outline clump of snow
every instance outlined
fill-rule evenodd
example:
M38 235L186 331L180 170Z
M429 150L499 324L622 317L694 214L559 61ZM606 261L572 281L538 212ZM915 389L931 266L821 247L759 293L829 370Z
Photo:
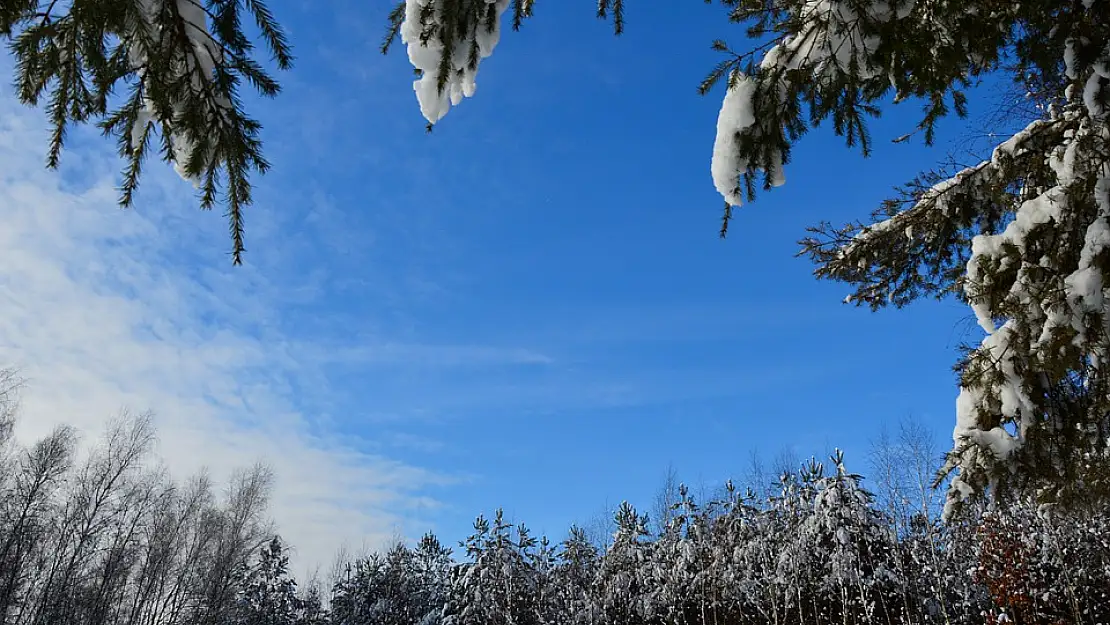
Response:
M982 269L988 258L998 259L1007 244L1019 250L1024 249L1025 238L1032 229L1059 217L1060 203L1064 201L1062 188L1057 187L1022 204L1013 220L1002 233L995 235L977 235L972 241L972 254L967 266L967 280L965 284L965 291L980 326L989 334L995 332L994 315L989 302L979 293L989 287L989 277Z
M402 42L406 44L410 62L420 72L420 76L413 84L422 114L432 125L444 117L452 105L458 105L464 97L471 97L475 94L477 66L470 67L471 40L454 41L447 76L441 76L441 56L446 44L442 37L444 31L450 32L449 27L442 23L444 0L407 0L405 17L400 32ZM478 48L479 61L489 57L500 40L500 18L510 5L510 0L484 0L489 5L495 5L496 17L490 28L480 23L471 35ZM429 25L433 26L431 36L425 37ZM439 85L441 80L446 80L442 90ZM432 17L427 17L430 8Z
M800 9L798 16L802 25L798 32L787 35L765 53L760 63L758 76L733 76L719 115L711 169L716 188L730 206L742 204L738 188L739 177L747 170L756 170L756 165L739 156L742 141L760 141L756 133L746 130L757 124L756 116L751 101L757 87L777 90L780 96L785 96L788 90L786 72L804 70L812 80L825 80L834 74L852 72L863 81L886 74L887 70L874 64L871 59L880 42L877 36L865 34L860 24L865 21L878 23L908 18L915 6L915 0L880 0L869 5L867 16L857 13L858 3L841 0L808 0ZM781 154L772 152L767 173L771 186L780 186L785 183L784 165Z
M723 102L718 118L716 135L711 166L711 171L716 188L730 205L741 205L741 200L738 174L747 168L747 162L740 156L738 147L739 135L755 123L753 105L756 83L752 78L737 73L732 80Z
M140 12L146 23L140 27L149 29L147 34L157 43L161 37L161 28L158 24L158 16L166 7L166 2L172 2L178 17L182 20L189 47L174 64L178 78L186 77L193 92L200 93L207 82L213 80L216 66L222 59L222 51L209 31L205 9L195 0L140 0ZM185 102L174 102L172 119L165 120L173 130L170 139L175 170L183 178L199 186L199 180L186 172L185 167L196 149L193 141L177 128L177 122L183 114L186 106ZM146 138L150 125L159 120L152 101L144 95L144 106L139 112L130 137L131 149L137 148ZM129 49L129 59L133 67L138 68L137 73L145 92L149 90L150 76L143 70L150 52L141 45L142 38L136 37ZM215 99L216 110L209 112L213 115L220 115L230 107L230 102L221 97Z
M1083 96L1083 101L1092 117L1096 118L1105 117L1107 113L1106 107L1102 103L1103 92L1110 77L1106 76L1101 73L1096 71L1089 75L1084 85Z
M862 34L860 26L863 17L857 13L855 3L838 0L809 0L802 8L799 15L804 25L799 33L785 37L783 41L768 50L761 64L763 71L775 68L790 70L808 68L819 74L831 63L844 71L854 65L862 78L870 78L884 73L882 68L872 66L871 55L880 43L877 36ZM914 0L888 2L879 1L870 4L868 18L876 23L907 18L915 6Z
M1076 66L1076 47L1077 41L1073 38L1069 38L1065 44L1064 56L1065 74L1069 79L1074 80L1078 77L1078 70Z
M1105 297L1102 271L1095 265L1095 258L1110 246L1110 228L1105 217L1101 217L1088 226L1085 236L1085 240L1078 269L1065 279L1068 295L1078 306L1087 312L1097 312L1103 310L1105 303Z
M1003 461L1009 458L1012 453L1020 447L1020 441L1014 436L1000 427L995 427L988 431L976 430L969 432L975 442L980 445L991 450L997 459Z

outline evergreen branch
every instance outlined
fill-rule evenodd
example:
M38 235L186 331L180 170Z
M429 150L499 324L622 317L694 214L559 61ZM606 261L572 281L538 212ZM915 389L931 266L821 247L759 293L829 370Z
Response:
M523 19L533 17L533 10L534 0L513 0L512 6L513 12L512 29L517 32L522 24Z
M121 150L124 157L128 159L128 164L124 171L123 182L120 189L120 204L124 206L132 206L134 199L134 194L138 188L144 160L149 139L151 125L147 123L141 131L140 141L132 147L129 137L120 136L120 143L127 146L127 150Z
M719 233L719 237L723 239L727 238L728 228L733 216L733 207L730 203L726 202L724 204L722 221Z
M11 38L13 30L17 24L27 20L31 17L35 17L35 11L38 5L38 0L6 0L0 3L0 36L7 38Z
M255 16L257 24L264 37L279 68L283 70L291 68L294 59L289 42L284 32L280 27L271 11L263 0L245 0L249 9Z
M623 0L598 0L597 17L600 19L607 19L611 12L613 18L615 34L619 36L624 32L624 11Z
M406 6L406 0L398 0L388 15L388 23L385 35L380 46L380 51L383 55L388 53L393 43L397 38L405 18Z
M148 18L134 2L88 0L70 5L65 13L57 14L58 0L52 0L40 9L34 0L7 0L0 7L0 33L13 38L11 46L16 59L18 96L22 102L34 106L50 91L45 106L51 129L47 167L57 167L70 125L99 117L97 124L104 134L114 136L125 163L120 190L120 206L133 205L152 128L140 112L148 107L160 129L163 160L176 161L186 175L202 179L201 208L210 209L217 200L220 175L227 175L226 202L236 265L244 249L243 208L251 202L248 168L264 173L270 166L262 157L258 123L243 116L235 88L239 75L263 96L273 97L281 87L250 54L252 47L239 22L239 0L187 3L211 20L211 26L186 20L175 2L158 3L159 10ZM287 38L262 0L242 0L253 16L280 70L288 68L292 61ZM140 77L125 104L109 113L108 99L116 83L136 75ZM136 51L148 60L134 65L128 57ZM186 143L194 147L188 154L178 149ZM157 31L151 28L151 20L161 26Z
M232 33L239 33L231 36L236 42L235 47L229 47L227 40L221 40L214 37L203 24L196 24L179 17L179 21L193 27L195 31L216 47L223 55L232 59L231 64L241 64L256 68L258 72L262 72L261 65L246 55L253 47L248 40L241 33L236 15L233 21ZM286 46L282 55L285 61L278 60L279 69L290 69L293 58ZM195 0L185 0L203 11L217 24L219 18ZM263 91L264 95L275 95L279 89L273 79L259 79L260 83L269 82L275 85L269 92ZM230 7L237 7L237 0L232 0L227 3ZM279 35L284 39L284 34L279 31ZM245 0L252 3L257 0Z

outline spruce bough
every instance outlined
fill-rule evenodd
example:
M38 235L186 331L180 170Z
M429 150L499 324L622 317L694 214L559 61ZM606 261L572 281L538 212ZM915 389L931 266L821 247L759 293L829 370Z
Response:
M16 93L22 102L33 107L43 103L52 128L46 163L51 169L58 166L69 126L93 121L105 135L114 138L125 164L120 191L120 205L131 207L146 157L152 147L185 178L197 186L201 208L210 209L220 202L226 207L234 264L241 264L244 244L244 211L252 202L251 172L265 173L269 166L262 153L258 122L245 113L239 91L244 81L264 96L276 96L281 86L254 57L254 44L244 32L244 20L252 20L279 70L290 68L293 59L287 38L263 0L1 0L0 5L0 34L8 43L16 62Z

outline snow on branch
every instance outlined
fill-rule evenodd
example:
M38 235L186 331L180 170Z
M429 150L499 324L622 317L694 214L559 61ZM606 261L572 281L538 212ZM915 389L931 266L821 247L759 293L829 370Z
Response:
M741 179L745 179L750 188L752 175L762 170L766 175L766 187L783 185L786 152L774 130L791 123L782 119L791 100L795 99L803 82L833 84L850 75L854 81L865 81L882 76L885 71L874 56L881 40L875 33L875 25L908 17L914 5L914 0L872 3L863 15L857 12L860 3L843 0L807 0L798 7L795 15L782 21L789 33L767 50L756 72L749 76L736 69L729 76L729 85L719 115L711 167L714 184L729 206L742 204ZM841 129L847 133L850 142L867 140L862 128L850 123Z
M130 149L136 152L145 143L151 124L167 116L172 130L169 137L175 170L181 177L197 186L201 184L199 176L188 171L197 146L182 124L176 123L190 108L190 103L183 99L172 101L172 114L160 116L150 93L160 88L152 83L154 77L147 69L152 56L164 53L167 42L182 33L187 45L176 50L172 79L176 81L184 79L192 93L198 94L212 91L217 65L225 60L222 47L209 30L206 9L196 0L139 0L138 32L132 33L129 49L129 61L139 76L143 93L142 105L129 135ZM215 95L204 99L213 105L208 114L222 119L232 106L226 97ZM205 162L212 159L210 154L200 155ZM175 25L180 27L179 33L173 31ZM160 80L165 81L167 77L161 75Z
M476 75L481 60L489 57L500 40L502 15L510 5L510 0L472 0L468 2L448 2L444 0L406 0L404 18L400 28L401 41L407 45L409 59L420 77L413 84L422 114L430 124L434 124L446 115L451 106L459 104L463 98L473 96L476 89ZM463 15L451 14L452 8Z
M941 475L952 476L945 515L950 515L971 497L1035 484L1047 502L1075 490L1062 468L1110 454L1110 443L1105 436L1110 406L1110 36L1101 4L1070 5L1068 12L1049 19L1016 5L1011 24L1020 24L1021 45L1058 45L1063 72L1039 58L1024 58L1021 79L1059 86L1039 109L1042 116L996 147L988 159L945 176L928 174L874 213L874 222L834 229L826 225L813 230L818 236L803 241L804 251L818 264L817 275L855 285L847 301L878 308L890 303L901 306L926 293L939 296L955 293L969 304L984 337L968 351L959 368L961 379L952 449ZM980 61L968 56L969 67Z

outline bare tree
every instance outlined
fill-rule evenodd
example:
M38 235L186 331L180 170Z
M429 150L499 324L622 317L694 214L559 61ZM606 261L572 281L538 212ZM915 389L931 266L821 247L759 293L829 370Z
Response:
M13 437L16 412L18 406L19 392L25 382L18 375L15 369L0 369L0 477L4 472L4 464L5 453Z
M0 573L0 617L6 622L23 614L27 609L27 598L35 572L36 558L41 555L42 544L48 537L56 491L63 486L63 479L72 466L75 442L75 431L66 427L59 427L51 434L21 454L11 473L0 476Z
M896 432L892 432L885 424L876 438L871 441L870 464L877 497L881 506L899 525L899 530L905 530L914 517L932 520L939 512L941 497L933 485L937 471L944 459L939 443L933 433L918 418L907 416L899 421Z
M617 529L617 525L614 519L618 507L606 501L600 510L582 525L583 531L589 542L601 552L607 551L611 546Z
M170 624L182 623L192 606L191 599L194 594L190 585L200 576L197 572L197 563L204 550L215 539L211 523L204 523L215 505L211 482L206 474L201 473L189 481L182 495L174 498L175 506L165 520L169 531L156 544L158 548L152 555L157 557L151 562L155 568L152 577L156 590L145 612L146 618L137 622L143 625Z
M650 520L652 533L658 536L666 532L675 514L675 507L680 503L680 496L679 491L680 485L677 472L673 464L669 464L664 475L664 479L654 499Z
M0 623L6 625L223 625L232 622L241 590L240 580L252 556L273 533L266 512L271 473L260 465L235 474L222 498L214 496L211 482L204 473L179 486L162 466L148 462L155 434L150 414L134 416L124 413L110 423L105 435L83 461L77 462L77 434L72 428L62 427L25 449L12 436L17 411L16 395L21 381L9 370L0 370Z
M245 571L250 558L273 536L272 528L264 516L272 480L272 473L263 465L256 465L250 469L236 473L228 490L224 507L209 510L203 521L209 538L209 543L196 560L198 567L194 572L196 582L191 622L201 625L222 625L228 621L234 609L237 585Z
M769 464L758 450L752 450L749 455L748 467L744 476L744 481L754 494L764 499L777 494L781 476L794 473L801 465L800 459L792 448L781 447Z
M96 560L107 547L104 543L126 513L129 504L127 492L153 442L153 431L150 415L142 415L132 418L125 413L110 424L104 439L68 484L69 491L57 531L54 536L53 555L48 564L35 615L31 622L36 625L49 625L60 622L74 622L79 605L84 601L95 576Z

